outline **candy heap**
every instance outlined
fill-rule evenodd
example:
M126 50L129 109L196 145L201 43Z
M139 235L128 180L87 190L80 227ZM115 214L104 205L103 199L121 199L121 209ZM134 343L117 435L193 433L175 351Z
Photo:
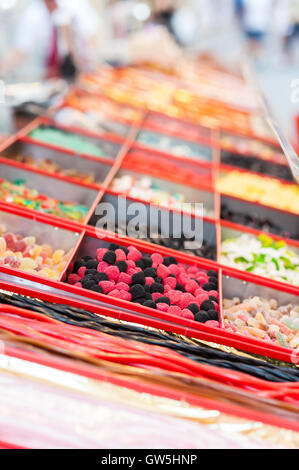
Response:
M41 212L73 220L80 222L84 222L88 210L86 206L80 205L76 205L70 202L57 200L38 192L38 190L27 187L24 180L21 179L10 182L6 180L0 179L0 200L7 202L16 204L31 209L37 210Z
M217 188L219 192L262 204L270 206L277 209L286 210L299 215L299 188L297 185L293 184L282 183L278 180L248 173L246 172L233 171L231 172L221 174L217 183Z
M68 283L116 298L129 301L185 318L205 323L210 326L219 326L218 319L218 273L213 270L206 272L195 266L188 267L178 262L174 256L164 257L160 254L144 255L134 246L126 247L112 243L109 248L98 248L95 258L90 256L84 256L74 263L74 272L68 275Z
M66 105L85 111L89 111L93 110L99 113L107 118L114 119L118 120L119 119L130 122L140 119L142 114L139 110L125 106L120 105L114 101L110 100L103 96L97 97L93 94L89 94L87 93L81 94L75 91L76 92L70 94L66 99Z
M283 226L276 222L274 222L266 217L259 216L256 214L246 214L245 209L238 211L230 209L227 205L223 204L221 206L221 217L222 219L231 221L235 223L251 227L263 231L269 232L273 234L278 235L289 238L299 239L299 233L293 235L285 230Z
M142 144L147 146L153 148L172 154L180 156L203 160L209 159L203 154L202 147L194 143L172 137L167 135L155 133L150 131L141 131L138 136L137 141Z
M122 167L134 168L135 171L139 171L145 174L160 177L164 177L168 178L171 174L171 181L186 184L186 182L190 185L201 187L205 185L212 187L212 173L210 169L192 166L184 166L177 163L176 161L166 157L159 157L155 156L151 153L138 150L131 150L126 156L123 162Z
M299 254L289 248L283 240L277 241L266 235L262 234L256 237L247 234L243 234L235 238L228 239L222 242L221 249L221 262L226 265L262 276L263 276L283 282L287 282L295 286L299 286Z
M60 129L54 127L48 126L40 126L32 131L29 135L31 138L41 142L51 144L63 148L74 151L78 153L86 154L101 157L113 158L113 155L107 155L105 148L103 148L101 140L95 145L92 141L87 138L74 133L64 131Z
M268 300L255 296L242 301L238 298L228 299L224 299L223 306L224 311L225 327L227 331L236 332L248 336L274 343L276 345L299 350L299 306L294 306L290 304L279 307L277 301L273 299Z
M88 183L93 183L95 180L93 173L80 173L76 168L72 168L68 169L63 168L55 162L50 159L36 159L32 156L17 154L10 158L15 161L25 164L31 167L47 171L47 172L56 174L70 177L77 180Z
M242 153L251 154L260 158L261 159L271 161L282 164L286 162L285 157L283 153L280 148L267 144L262 141L240 137L236 135L225 135L221 137L221 147L230 150L234 150Z
M270 161L266 161L256 157L250 156L242 155L229 151L221 151L221 162L225 164L238 167L259 173L282 179L288 181L293 182L293 177L290 168L286 165L277 164Z
M2 266L28 272L26 273L37 274L45 278L49 278L56 281L65 267L68 260L72 252L67 253L61 249L54 250L49 244L39 244L34 236L29 236L25 237L20 234L15 234L11 232L7 232L5 228L0 226L0 267Z
M192 213L196 215L201 215L201 211L197 210L196 206L186 204L185 196L179 192L171 194L158 185L149 177L141 177L138 179L130 175L125 175L114 178L111 184L111 189L116 192L119 193L154 204L173 210L173 209L185 212ZM213 211L207 209L203 206L203 215L210 217L213 217Z

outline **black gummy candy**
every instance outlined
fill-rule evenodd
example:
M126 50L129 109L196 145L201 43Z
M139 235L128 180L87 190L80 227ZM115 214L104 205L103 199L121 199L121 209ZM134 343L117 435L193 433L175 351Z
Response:
M199 312L199 308L197 304L193 303L192 303L190 304L186 307L186 308L190 310L194 315Z
M210 310L214 310L214 305L210 300L206 300L202 302L200 306L200 309L206 311Z
M113 265L115 263L116 259L116 255L114 251L110 250L109 251L105 253L102 259L102 261L106 262L111 265Z
M144 285L145 283L145 276L144 272L140 271L142 272L138 272L132 275L132 284L139 284Z
M127 263L125 261L121 260L122 261L119 261L115 264L119 269L120 272L124 272L125 274L127 271L127 267L128 269Z

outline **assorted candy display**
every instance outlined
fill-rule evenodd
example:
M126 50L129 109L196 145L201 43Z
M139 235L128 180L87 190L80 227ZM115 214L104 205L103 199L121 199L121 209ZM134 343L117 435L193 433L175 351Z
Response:
M289 238L297 240L299 239L299 224L298 227L298 231L293 234L286 230L282 223L281 225L278 220L273 218L271 221L268 214L268 218L265 211L265 216L257 215L257 213L246 213L246 208L243 207L243 210L237 210L233 210L226 205L228 204L222 203L221 206L221 218L241 225L250 227L273 234L283 236L281 237Z
M42 277L57 280L66 266L72 252L67 253L61 249L55 249L48 244L39 243L34 235L24 236L19 233L15 233L6 230L5 226L0 226L0 266L6 267L27 272L27 273L36 274Z
M185 212L189 212L196 215L201 215L201 210L191 204L188 207L188 202L185 197L181 192L171 193L162 188L162 182L157 183L150 178L141 175L139 179L128 174L114 178L110 186L113 191L122 194L154 204L173 210L181 210ZM203 204L203 214L208 217L213 217L214 211L207 209Z
M197 160L209 160L211 155L204 153L201 146L195 143L188 141L171 137L165 134L160 134L148 130L140 131L136 141L150 148L159 150L167 153L179 156L192 158Z
M144 255L134 246L125 247L120 245L111 244L109 248L99 248L94 256L84 256L74 263L74 272L68 275L68 282L76 286L120 299L129 301L188 319L195 320L215 327L219 326L218 319L218 274L214 269L207 272L194 266L188 267L178 261L174 256L164 257L160 254Z
M63 168L58 164L50 159L46 158L47 159L37 159L32 156L26 155L18 154L9 158L17 162L24 164L33 168L44 170L50 173L66 176L83 182L90 183L94 183L95 181L94 175L91 173L83 173L79 172L76 168L71 168L69 169Z
M99 140L95 143L87 137L79 135L73 132L68 132L59 128L51 126L42 125L30 132L29 137L39 142L55 145L64 149L71 150L79 154L84 154L103 158L112 159L116 157L117 152L113 146L114 145L106 141Z
M250 173L238 171L233 171L229 172L224 172L219 175L217 184L217 188L221 193L233 196L250 201L255 202L281 210L289 211L295 214L299 214L299 189L298 185L294 184L280 182L279 180Z
M257 97L241 76L230 74L221 67L182 58L175 68L164 70L156 66L104 68L97 73L80 77L80 88L73 87L57 108L51 108L52 120L40 119L27 136L17 137L17 142L44 149L38 157L14 143L4 166L16 168L18 162L31 168L31 174L43 169L53 176L43 174L45 188L34 188L34 180L24 179L20 165L20 179L0 179L0 210L12 217L22 216L34 224L36 217L41 228L48 224L54 232L23 229L0 220L0 343L18 352L18 361L3 362L0 384L0 421L5 439L30 447L40 444L56 447L109 446L113 437L115 446L181 446L183 439L187 447L299 447L298 407L299 385L299 250L298 237L299 191L280 148L276 145L264 114L259 108ZM102 184L97 199L104 203L126 196L169 211L186 212L189 220L197 221L202 212L195 204L203 202L203 243L200 247L182 231L180 238L164 235L162 220L157 222L155 232L151 226L140 227L133 236L128 229L129 216L123 213L115 225L115 233L111 234L108 223L98 231L93 217L88 219L89 207L65 200L55 186L63 185L58 175L74 178L74 200L80 183ZM56 223L78 238L77 245L70 249L55 238L55 219L37 213L64 218ZM40 368L22 369L22 354L28 353ZM61 378L51 378L43 368L44 359L48 368L60 370ZM44 151L51 146L60 148L53 159ZM99 179L98 165L106 168L105 183ZM201 407L190 403L191 394L202 401ZM132 421L126 436L117 431ZM40 276L33 291L30 275ZM176 438L168 433L175 425L178 430ZM77 155L81 165L68 165ZM38 408L38 419L33 423L32 413ZM41 394L47 406L38 405ZM67 380L70 369L72 380ZM115 376L121 385L115 385Z
M2 179L0 179L0 200L11 203L16 204L29 209L33 209L44 213L72 220L83 223L89 209L86 206L80 205L65 201L61 201L47 196L41 193L37 189L30 188L26 185L26 181L21 179L12 181L12 182Z
M288 304L279 306L277 301L273 299L269 300L257 297L251 297L242 301L238 298L228 299L224 299L223 306L223 313L225 321L225 329L229 331L240 333L246 336L250 336L285 347L295 349L299 351L299 305Z
M149 152L132 149L126 156L123 162L123 167L132 168L145 174L150 174L154 176L167 178L169 174L172 174L172 181L184 184L186 182L190 185L201 188L206 185L211 189L213 184L212 177L212 170L208 167L183 165L172 159L160 156L159 157Z
M119 105L116 101L108 99L104 95L100 96L97 96L77 90L70 93L66 98L65 104L74 109L78 109L87 112L94 112L98 115L106 119L112 119L116 121L120 120L129 123L133 123L142 118L142 111L126 106Z
M288 166L274 163L275 162L261 160L261 159L256 157L250 156L242 155L229 151L221 151L221 162L229 165L238 167L249 170L255 172L293 182L293 177L291 172Z
M221 147L233 153L239 153L248 155L252 157L257 157L260 159L267 161L271 161L277 164L286 164L286 160L284 154L280 148L266 143L261 140L246 138L231 134L223 134L220 138Z
M221 262L226 265L262 276L264 276L281 282L285 282L299 287L299 252L288 246L284 240L274 240L266 234L262 234L257 237L247 234L243 234L234 238L230 238L223 241L221 247Z

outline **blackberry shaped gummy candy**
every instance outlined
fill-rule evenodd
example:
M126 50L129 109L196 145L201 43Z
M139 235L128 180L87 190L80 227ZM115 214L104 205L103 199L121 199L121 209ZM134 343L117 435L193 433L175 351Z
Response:
M95 258L86 255L74 263L74 272L68 276L68 282L92 291L136 303L148 308L153 308L163 312L182 317L186 320L194 320L200 322L212 322L212 326L219 326L218 319L218 274L214 269L206 272L195 266L187 266L178 262L174 256L164 257L159 253L148 255L143 254L134 246L125 247L115 244L110 244L109 248L98 248Z

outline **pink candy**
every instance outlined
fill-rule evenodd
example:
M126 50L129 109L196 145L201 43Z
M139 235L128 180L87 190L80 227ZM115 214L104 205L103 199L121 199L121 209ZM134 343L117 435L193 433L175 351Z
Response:
M142 253L133 246L131 246L127 249L129 249L129 254L128 252L127 259L129 260L136 261L142 258Z
M158 253L155 253L151 255L151 258L153 262L153 266L155 267L163 263L163 256Z
M114 280L114 281L118 280L120 273L120 272L117 266L111 266L109 265L104 271L107 275L109 278L109 280Z
M112 291L115 287L115 283L110 281L100 281L99 284L102 289L103 289L103 293L106 294Z
M158 266L157 271L157 275L163 279L167 278L169 275L170 274L171 274L169 270L165 265L162 264Z
M108 250L107 248L100 248L98 249L97 250L97 259L99 262L103 260L102 259L104 255Z
M116 262L120 261L124 261L126 260L126 256L125 252L121 249L117 249L115 250L116 258Z

